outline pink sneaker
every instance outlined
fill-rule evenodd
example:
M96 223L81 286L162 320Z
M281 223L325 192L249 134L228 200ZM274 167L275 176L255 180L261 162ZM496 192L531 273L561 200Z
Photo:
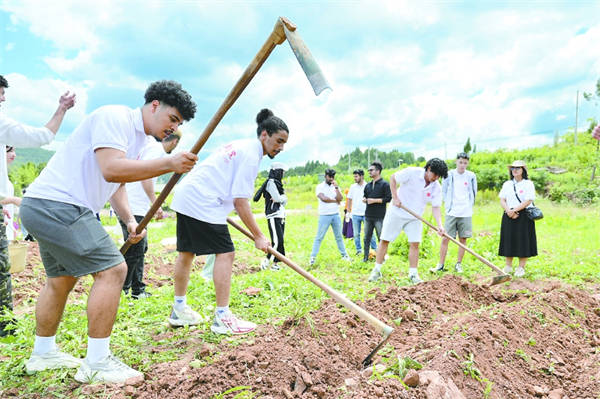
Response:
M243 334L248 333L256 329L257 325L251 322L245 321L236 317L233 313L229 312L228 314L221 314L223 315L216 314L212 325L211 326L211 331L217 334Z

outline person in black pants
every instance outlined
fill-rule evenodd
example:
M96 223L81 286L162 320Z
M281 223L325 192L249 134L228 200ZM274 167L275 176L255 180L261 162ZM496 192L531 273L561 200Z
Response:
M379 242L383 220L385 216L387 203L391 202L391 193L389 183L381 178L381 172L383 167L380 162L374 161L368 169L369 176L373 179L364 187L364 197L363 201L367 204L365 212L365 230L363 250L364 255L363 262L367 262L369 253L369 244L371 241L374 228Z
M265 213L268 224L272 246L281 254L285 255L284 241L285 219L285 211L284 207L287 203L287 197L283 188L282 179L287 168L283 163L275 162L271 166L268 178L259 189L256 193L253 199L256 203L263 196L265 200ZM261 269L265 270L270 267L271 270L280 270L278 263L279 260L269 253L261 264Z

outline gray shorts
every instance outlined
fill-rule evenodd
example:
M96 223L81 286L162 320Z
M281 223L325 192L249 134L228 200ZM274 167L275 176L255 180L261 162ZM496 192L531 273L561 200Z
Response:
M457 217L446 215L445 225L444 227L448 235L455 238L457 233L459 238L468 238L472 237L472 217Z
M88 208L71 204L49 200L25 197L22 202L20 210L21 220L28 232L34 236L39 244L40 254L48 277L72 276L79 277L108 269L125 261L123 257L110 237L92 212Z

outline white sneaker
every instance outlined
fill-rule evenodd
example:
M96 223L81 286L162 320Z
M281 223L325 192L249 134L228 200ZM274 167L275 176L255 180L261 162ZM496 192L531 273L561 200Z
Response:
M514 276L517 277L523 277L525 274L525 269L521 267L517 267L515 270L515 272Z
M144 374L126 365L119 360L114 355L110 354L110 355L95 363L89 364L86 357L75 375L75 380L81 383L93 383L97 382L114 383L123 383L129 379L139 377L143 377Z
M200 314L191 309L187 304L183 310L176 310L174 307L170 316L168 320L169 324L173 327L190 326L199 324L202 320Z
M42 355L32 353L30 358L27 361L25 365L26 373L30 375L43 370L63 368L77 368L82 364L82 360L74 357L66 353L55 350Z
M281 268L277 262L274 262L270 267L271 270L274 271L279 271Z
M438 264L437 266L429 269L430 272L433 273L441 272L445 271L444 265L442 264Z
M415 275L409 275L409 280L414 284L418 284L423 282L423 281L419 276L418 274L413 274Z
M309 264L311 266L313 266L315 264L316 260L316 258L314 257L310 257Z
M261 266L261 270L267 270L269 268L270 264L270 260L266 258L264 258L261 263L260 268Z
M229 312L229 314L225 314L219 315L216 312L213 323L211 326L211 331L217 334L243 334L248 333L256 329L257 325L254 323L237 318L233 313Z
M347 262L351 262L353 260L349 257L351 256L346 255L342 257L342 260Z
M512 272L512 267L508 266L505 266L504 271L505 274L511 274Z
M371 273L368 280L370 282L375 282L382 278L382 274L381 271L374 268Z
M455 272L460 273L464 272L463 271L463 270L462 266L460 262L457 262L454 267Z

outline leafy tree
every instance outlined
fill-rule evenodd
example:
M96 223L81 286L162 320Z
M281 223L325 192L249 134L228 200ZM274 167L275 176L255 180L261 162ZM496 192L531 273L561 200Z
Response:
M467 141L464 146L463 149L464 152L468 154L469 153L470 153L472 148L471 145L470 141L470 137L468 137Z

